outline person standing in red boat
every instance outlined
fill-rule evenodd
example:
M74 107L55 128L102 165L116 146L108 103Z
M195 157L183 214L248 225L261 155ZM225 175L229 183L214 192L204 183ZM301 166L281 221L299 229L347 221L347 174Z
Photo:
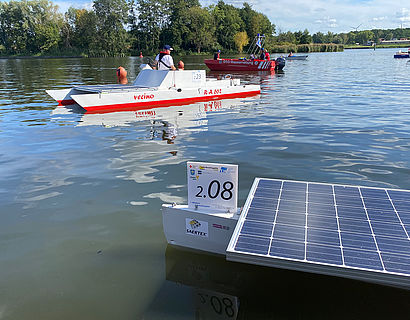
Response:
M265 49L264 48L265 60L269 60L268 61L270 60L270 56L269 52Z
M214 60L220 60L220 53L222 51L218 49L216 53L215 51L214 58Z
M172 56L170 54L173 49L168 45L164 45L163 50L157 55L155 59L156 63L156 69L159 70L176 70L173 60Z

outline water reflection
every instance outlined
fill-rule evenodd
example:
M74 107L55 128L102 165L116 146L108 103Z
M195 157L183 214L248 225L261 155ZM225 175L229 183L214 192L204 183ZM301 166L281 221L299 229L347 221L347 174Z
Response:
M362 318L396 318L405 316L410 305L410 295L408 291L357 281L333 277L238 263L226 261L223 256L210 255L168 246L166 250L166 280L175 283L191 288L192 299L195 311L195 319L297 319L339 319Z

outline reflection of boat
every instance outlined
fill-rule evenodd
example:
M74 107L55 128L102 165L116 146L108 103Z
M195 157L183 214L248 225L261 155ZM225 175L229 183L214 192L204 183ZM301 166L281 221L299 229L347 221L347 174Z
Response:
M294 319L303 314L303 318L325 318L347 319L352 318L405 318L407 310L409 294L402 290L347 279L343 280L334 277L280 269L274 269L266 267L227 261L222 256L200 253L184 249L168 246L165 253L166 279L171 282L192 288L192 301L197 314L201 315L200 319ZM341 301L350 308L340 308L340 301ZM393 308L386 301L392 301L398 308ZM157 300L165 296L159 293ZM153 305L158 306L158 301L153 301ZM280 307L272 308L272 300L275 305ZM219 304L224 307L220 311ZM165 305L163 299L160 305ZM166 293L169 297L169 288ZM170 286L164 286L164 290ZM229 310L229 314L224 313Z
M402 52L400 49L394 56L394 58L410 58L410 50L409 48L408 52Z
M213 100L191 104L182 107L178 106L161 107L141 110L139 109L132 111L121 111L102 113L84 113L78 126L93 126L93 125L109 127L122 126L128 126L134 122L147 121L167 122L177 127L190 127L201 126L206 119L206 114L210 112L218 112L236 106L242 106L256 101L254 96L245 98L228 99L218 100ZM67 108L63 106L58 106L56 110ZM54 112L55 114L64 112ZM197 123L199 121L202 123Z
M47 90L47 93L62 105L66 105L76 103L89 112L108 112L116 110L123 110L148 109L161 106L178 105L182 105L192 103L198 101L208 101L214 99L226 99L254 95L260 93L260 85L241 85L240 79L236 79L228 78L219 80L213 79L206 79L205 70L158 71L147 67L140 72L132 85L104 85L76 86L72 88L59 90Z
M207 114L211 112L219 112L237 106L245 106L257 102L256 96L243 98L217 100L213 100L181 106L177 106L161 107L141 110L108 112L104 113L83 113L81 119L77 126L101 126L106 127L129 126L136 122L146 121L150 123L151 138L160 138L170 143L176 139L181 129L187 128L191 132L197 132L206 130L207 121ZM52 115L58 115L67 114L80 111L78 106L75 105L71 106L58 106L52 111Z
M285 59L288 60L306 60L308 56L309 55L293 55L291 56L286 56Z
M275 60L270 60L248 59L221 59L217 60L209 59L205 59L204 61L208 68L213 71L258 71L281 70L285 67L285 60L279 57Z

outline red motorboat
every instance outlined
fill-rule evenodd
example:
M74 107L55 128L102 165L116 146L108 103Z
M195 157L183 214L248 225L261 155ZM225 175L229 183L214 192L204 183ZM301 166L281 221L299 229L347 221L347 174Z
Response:
M261 71L282 70L286 62L284 57L280 57L275 60L269 60L255 59L259 56L259 52L263 53L263 46L265 39L265 35L257 34L252 44L250 45L247 53L250 59L243 58L239 59L219 59L219 50L217 56L216 54L215 59L205 59L204 62L211 71Z
M204 61L208 68L213 71L260 71L281 70L285 65L285 60L282 58L278 58L275 60L263 60L255 59L251 60L241 59L220 59L216 60L212 59L205 59Z

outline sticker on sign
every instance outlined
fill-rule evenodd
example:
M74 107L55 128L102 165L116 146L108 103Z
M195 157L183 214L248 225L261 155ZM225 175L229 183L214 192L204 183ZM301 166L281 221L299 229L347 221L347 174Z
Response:
M188 192L188 206L192 209L201 209L231 212L237 212L237 207L238 172L238 166L230 164L207 163L201 162L187 162Z

